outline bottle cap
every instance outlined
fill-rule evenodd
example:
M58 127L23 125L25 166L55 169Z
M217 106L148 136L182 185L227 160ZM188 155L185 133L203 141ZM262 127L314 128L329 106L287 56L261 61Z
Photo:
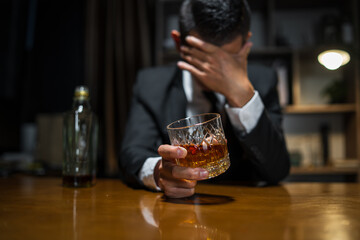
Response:
M77 86L75 90L74 96L76 97L74 98L79 98L84 99L89 97L89 91L87 87L85 86Z

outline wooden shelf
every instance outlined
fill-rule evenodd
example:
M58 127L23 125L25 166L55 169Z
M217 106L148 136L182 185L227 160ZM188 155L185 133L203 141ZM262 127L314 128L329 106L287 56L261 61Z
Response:
M255 55L289 55L294 53L294 51L292 48L286 47L259 47L257 48L251 49L250 56Z
M356 105L354 104L327 104L329 105L323 104L325 105L290 105L284 108L284 113L289 114L307 114L326 113L338 113L355 112L356 110Z
M337 175L356 174L358 173L358 169L356 168L340 168L329 166L325 166L327 167L292 167L291 170L290 174L293 175L333 175L331 174Z
M282 10L304 9L319 9L324 8L324 6L328 7L329 8L339 8L343 5L336 0L318 0L314 1L310 0L298 1L278 0L276 2L276 8Z

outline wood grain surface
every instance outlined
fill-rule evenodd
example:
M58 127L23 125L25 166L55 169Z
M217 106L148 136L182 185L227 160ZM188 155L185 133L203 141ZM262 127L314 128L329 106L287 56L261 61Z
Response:
M289 183L272 187L253 187L234 185L221 185L199 184L193 197L182 199L169 199L164 197L162 193L156 193L143 190L134 190L124 185L119 179L100 179L93 188L65 188L61 186L61 178L45 178L22 176L15 176L7 179L0 179L0 239L76 239L197 239L299 239L343 239L360 239L360 184L354 183Z

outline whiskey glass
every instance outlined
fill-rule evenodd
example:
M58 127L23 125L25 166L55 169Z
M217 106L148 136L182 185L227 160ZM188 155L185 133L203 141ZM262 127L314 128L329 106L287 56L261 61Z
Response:
M185 158L176 159L176 164L185 167L198 168L198 167L206 169L209 173L208 178L213 178L225 172L230 166L230 162L226 139L225 136L221 120L221 115L217 113L206 113L197 115L178 120L168 125L167 129L171 144L175 146L181 146L187 150L187 154Z

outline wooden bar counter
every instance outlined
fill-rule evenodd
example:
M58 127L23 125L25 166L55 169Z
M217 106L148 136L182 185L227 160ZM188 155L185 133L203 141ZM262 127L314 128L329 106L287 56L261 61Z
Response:
M6 179L0 179L0 240L21 239L86 239L207 239L287 239L291 240L316 239L339 239L343 240L360 239L360 184L352 183L289 183L272 187L251 187L235 185L220 185L200 184L196 190L197 194L190 198L176 200L164 198L162 193L155 193L143 190L134 190L124 185L119 179L100 179L93 188L62 188L60 178L44 178L25 176L14 176Z

